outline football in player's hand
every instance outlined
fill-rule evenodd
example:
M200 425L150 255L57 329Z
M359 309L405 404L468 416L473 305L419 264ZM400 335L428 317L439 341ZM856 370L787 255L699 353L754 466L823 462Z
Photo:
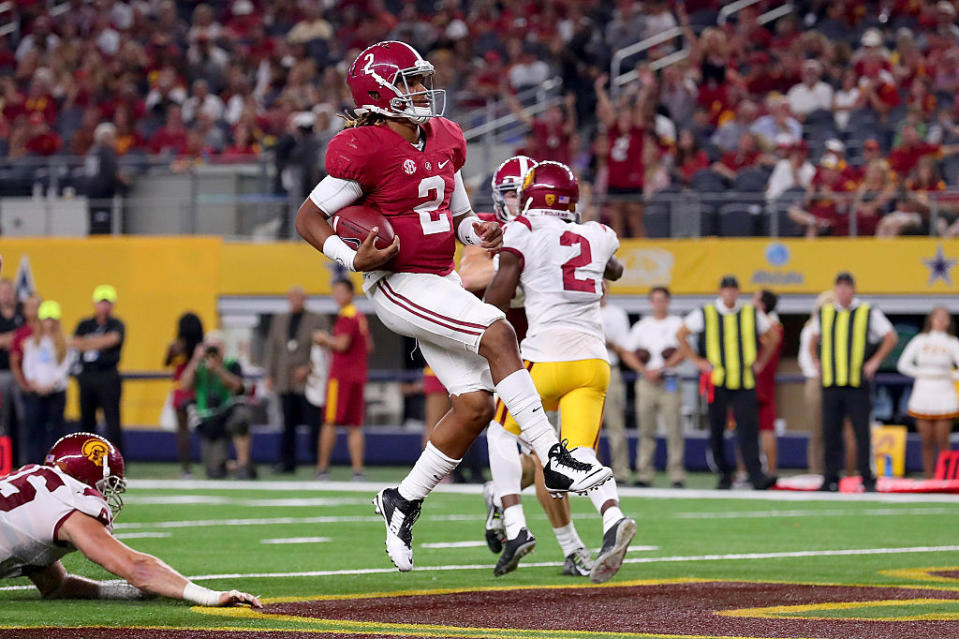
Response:
M651 354L647 349L640 348L635 351L636 356L643 365L647 364L651 358Z
M677 349L673 347L668 347L662 351L662 356L664 360L668 360L676 353Z
M394 230L388 219L377 210L363 205L354 205L341 210L332 218L331 223L335 233L348 245L354 249L358 249L373 227L379 228L374 243L374 247L381 250L386 248L392 243L394 236Z

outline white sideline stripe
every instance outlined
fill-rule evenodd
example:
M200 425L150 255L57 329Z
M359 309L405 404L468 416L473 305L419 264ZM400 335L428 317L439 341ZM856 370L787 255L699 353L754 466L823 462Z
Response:
M810 509L802 510L790 510L705 512L683 512L675 513L672 517L680 519L726 519L784 517L850 517L863 515L870 516L882 516L929 515L948 514L959 515L959 510L952 508L945 508L884 509L869 509L861 511L855 511L835 509L814 510Z
M842 503L861 502L896 503L948 503L959 504L959 496L947 494L905 494L871 493L848 494L811 491L764 491L742 490L720 491L715 490L618 487L618 494L623 497L644 497L648 498L740 500L787 502L838 502ZM191 490L260 491L360 492L372 495L381 489L392 485L369 482L263 481L242 482L215 480L162 480L132 479L127 482L130 490L146 489L187 491ZM433 492L444 493L481 495L483 487L479 484L440 484Z
M471 540L469 541L447 542L429 542L420 544L420 547L424 548L433 549L467 548L476 547L484 547L487 545L485 541L477 541Z
M291 538L286 538L264 539L259 542L262 544L282 545L289 544L297 544L320 543L330 542L332 538L326 537L295 537Z
M959 551L959 544L949 546L928 546L893 548L848 549L764 553L743 553L737 554L627 558L622 563L629 564L719 561L724 560L749 560L839 556L877 555ZM245 578L277 578L378 574L389 574L397 572L395 568L357 569L275 573L241 573L191 576L191 580L234 579ZM418 567L417 572L472 570L490 570L494 564L465 564ZM561 566L563 562L524 562L522 567L550 567Z
M642 552L659 550L660 546L630 546L626 552Z
M370 501L360 498L336 498L330 497L274 499L240 499L229 497L202 495L176 495L142 496L132 495L124 500L126 504L147 505L227 505L257 507L328 507L368 505Z
M762 553L752 553L631 558L624 559L623 564L673 563L678 562L700 562L730 560L751 560L816 557L878 555L948 552L959 551L959 544L949 546L927 546L892 548L848 549ZM397 572L395 568L368 568L339 570L263 573L233 573L191 576L187 578L194 581L227 579L310 577L378 574L392 574ZM466 564L419 567L418 572L458 571L463 570L488 570L493 568L493 564ZM523 568L561 566L563 562L523 562ZM32 590L35 586L8 586L0 587L0 591L9 591Z
M116 538L121 539L155 538L166 538L171 537L172 533L142 531L144 532L138 532L120 533L115 535Z
M122 530L152 528L177 528L231 526L306 524L352 523L357 522L383 522L382 516L337 516L291 517L228 519L193 520L148 522L125 522L115 524L115 529ZM485 520L485 515L438 515L429 517L431 521L470 521ZM597 515L584 515L577 518L597 518Z

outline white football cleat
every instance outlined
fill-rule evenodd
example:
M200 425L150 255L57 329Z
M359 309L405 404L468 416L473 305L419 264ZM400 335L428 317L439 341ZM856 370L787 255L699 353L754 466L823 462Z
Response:
M600 464L596 458L595 454L590 448L578 447L571 451L567 450L565 441L554 445L549 452L549 459L543 469L544 481L547 491L555 497L567 492L582 494L601 485L613 477L613 473L611 469Z
M386 529L386 552L399 571L404 572L413 570L412 527L421 512L422 500L405 500L396 488L388 488L382 490L374 497L373 502L377 513L384 518Z

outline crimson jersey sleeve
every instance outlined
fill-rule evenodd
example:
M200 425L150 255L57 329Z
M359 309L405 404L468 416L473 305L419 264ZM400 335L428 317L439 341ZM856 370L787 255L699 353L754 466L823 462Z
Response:
M368 191L375 186L377 179L374 157L377 146L375 136L369 135L368 127L357 127L344 130L337 134L329 143L326 150L325 163L325 169L327 174L333 177L358 182L364 191Z

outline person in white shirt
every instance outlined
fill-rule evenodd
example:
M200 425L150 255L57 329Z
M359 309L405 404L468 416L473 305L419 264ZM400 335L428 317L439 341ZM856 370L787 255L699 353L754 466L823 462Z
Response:
M858 76L853 68L849 68L843 74L841 88L833 94L831 109L834 113L834 119L838 128L842 131L847 129L852 112L861 106L863 101L863 95L858 85Z
M637 486L648 487L652 485L655 471L654 460L657 426L660 419L665 428L667 448L667 470L672 488L685 487L684 442L681 419L682 397L676 368L685 357L678 344L677 334L682 326L682 318L669 314L670 291L662 286L651 289L649 296L652 313L635 324L630 331L628 343L631 357L624 357L624 361L642 375L636 382L637 412L639 439L637 450Z
M849 272L840 272L836 278L834 290L835 302L822 306L811 327L812 336L808 350L821 374L822 391L822 413L825 472L821 491L838 492L839 473L843 455L842 426L847 416L851 422L856 439L857 464L862 480L863 489L868 492L875 492L875 477L872 470L870 418L872 408L870 384L883 360L892 350L897 340L897 335L891 323L879 309L855 297L855 280ZM879 345L874 349L868 349L871 344ZM872 354L866 359L867 350Z
M773 201L788 189L798 186L808 188L816 171L815 167L808 161L808 144L803 140L789 144L786 157L777 161L771 174L767 186L766 195L767 201Z
M933 478L938 452L950 450L949 436L952 428L952 421L959 416L959 400L954 383L959 379L959 339L955 338L952 318L945 308L937 307L928 315L922 332L907 344L897 363L898 372L915 379L908 405L908 414L916 419L917 429L921 438L924 473L927 478Z
M22 370L29 390L24 396L28 458L31 463L41 463L43 454L61 437L64 426L64 412L70 368L75 358L75 351L68 349L67 341L60 324L61 308L57 301L47 300L40 304L38 312L39 325L37 331L23 342Z
M822 67L817 60L807 60L802 66L801 78L802 82L792 87L787 94L787 99L792 113L801 120L811 113L818 110L828 110L832 107L833 90L831 86L821 80Z
M625 310L614 304L610 304L608 298L608 287L604 279L603 286L603 296L600 301L603 327L610 367L610 380L603 413L603 426L606 432L612 470L617 483L624 484L628 483L630 474L629 452L625 428L625 390L620 369L620 359L617 353L627 346L629 335L629 319Z

